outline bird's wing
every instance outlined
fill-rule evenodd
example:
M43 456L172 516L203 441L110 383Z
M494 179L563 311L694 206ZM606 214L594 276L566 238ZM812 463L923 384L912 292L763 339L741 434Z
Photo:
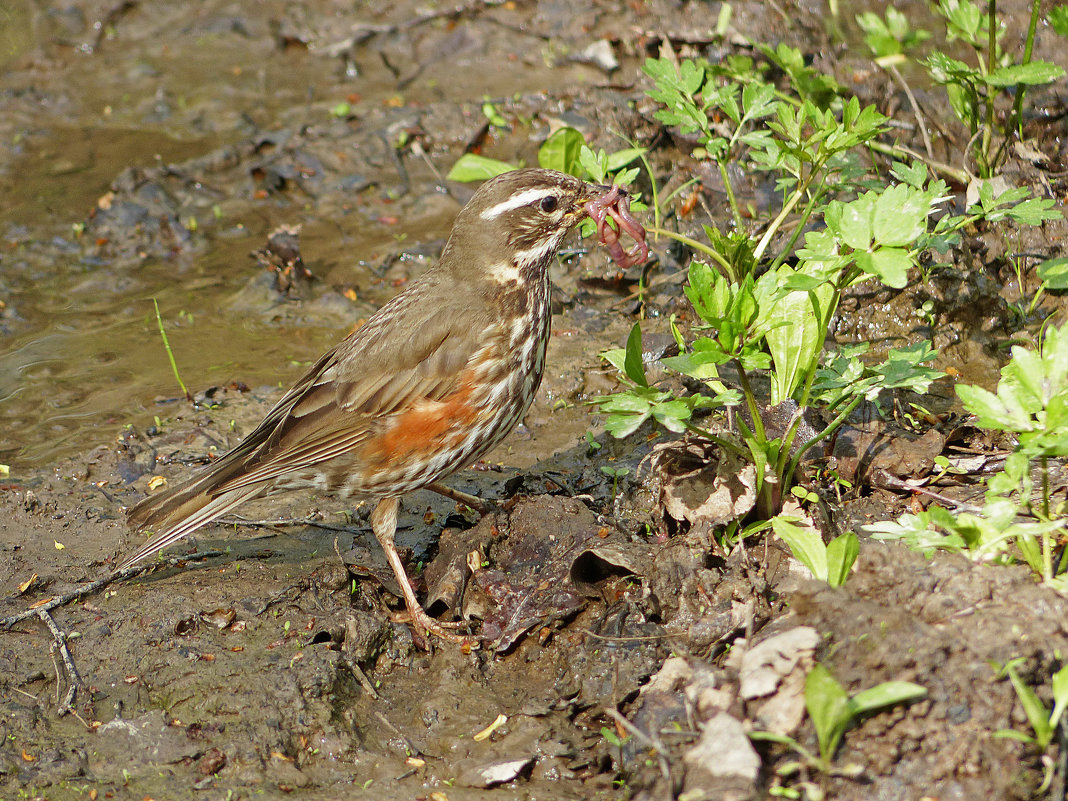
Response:
M428 307L404 294L408 302L387 307L320 359L275 406L260 425L226 458L242 462L243 470L229 474L216 490L224 492L266 482L283 475L304 470L350 451L375 434L389 416L400 413L420 401L437 400L456 392L465 369L481 348L479 332L492 322L477 315L449 313L448 309Z

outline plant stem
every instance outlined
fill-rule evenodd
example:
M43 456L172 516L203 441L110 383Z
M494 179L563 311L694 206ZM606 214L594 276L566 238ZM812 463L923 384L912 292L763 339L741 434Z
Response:
M762 419L757 406L754 393L750 384L746 372L738 358L732 358L732 362L738 373L738 379L747 403L747 407L752 418L753 431L758 441L763 444L767 438Z
M783 477L792 477L805 453L815 445L828 437L837 430L853 411L864 397L858 394L842 412L838 415L815 437L799 446L791 459L787 470L783 473Z
M744 222L740 214L727 171L726 166L721 159L716 159L716 163L720 173L728 199L731 210L734 223L737 230L744 230Z
M758 262L770 243L771 239L781 226L784 220L792 211L806 191L813 175L822 167L822 163L817 164L813 163L809 176L804 182L800 182L780 212L768 227L754 251L754 257Z
M807 222L817 205L826 193L826 184L821 184L818 190L812 194L800 215L793 232L787 242L769 268L770 272L776 270L793 252L794 247Z
M685 424L687 430L713 442L721 448L738 456L745 457L748 455L748 450L727 439L719 436L707 430L686 421Z
M965 171L943 162L928 158L921 154L907 147L900 145L890 145L872 140L867 143L871 149L888 156L899 158L905 156L921 161L933 170L938 173L952 179L960 184L967 185L972 177Z
M192 402L193 399L181 378L177 367L175 358L165 331L157 300L153 297L153 301L158 329L171 365L172 371L183 393L188 401Z
M1027 37L1025 43L1022 65L1026 66L1031 60L1040 8L1040 0L1033 0ZM1025 84L1017 84L1015 88L1016 93L1012 117L1010 121L1010 128L1016 131L1018 136L1022 137L1022 109L1024 97L1027 88Z
M986 111L983 126L980 167L984 174L981 176L988 179L993 171L993 166L990 162L990 152L993 133L994 107L995 94L989 86L985 90ZM986 75L992 74L996 65L996 0L988 0L988 48L986 70Z
M709 246L682 234L658 227L646 229L657 236L661 235L675 240L702 253L716 262L721 269L722 274L729 279L736 280L732 265L720 254Z

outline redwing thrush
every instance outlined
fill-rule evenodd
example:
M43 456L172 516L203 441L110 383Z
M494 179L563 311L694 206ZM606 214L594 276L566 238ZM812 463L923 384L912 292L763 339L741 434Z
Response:
M632 261L647 256L643 230L628 213L626 197L617 188L597 187L558 172L524 168L485 182L459 214L438 264L416 280L334 348L322 356L239 445L181 485L147 497L129 511L129 523L138 530L150 528L157 534L125 561L124 568L158 551L254 497L283 490L310 488L341 496L379 499L370 521L399 583L419 641L424 629L451 640L461 640L427 615L415 596L394 543L399 497L421 487L451 493L435 483L479 458L502 440L525 414L541 381L550 326L549 267L566 233L588 214L596 220L601 237L617 260ZM605 225L606 214L639 242L632 254L623 254L615 231Z

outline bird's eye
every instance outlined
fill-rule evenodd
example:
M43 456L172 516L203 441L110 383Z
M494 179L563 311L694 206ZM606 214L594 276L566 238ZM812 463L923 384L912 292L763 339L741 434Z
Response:
M539 204L541 211L545 213L551 213L557 209L558 203L558 198L552 194L543 198L542 199Z

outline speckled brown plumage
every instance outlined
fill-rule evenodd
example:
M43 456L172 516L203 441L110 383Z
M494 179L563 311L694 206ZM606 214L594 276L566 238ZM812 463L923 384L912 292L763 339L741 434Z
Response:
M548 269L565 234L590 212L586 207L606 191L553 171L530 169L508 173L484 183L459 214L439 262L317 362L237 447L182 485L151 495L128 512L130 525L157 533L124 562L130 565L175 542L252 497L281 490L312 488L340 496L380 499L371 521L401 585L415 627L457 640L424 613L413 593L393 543L398 496L433 484L475 460L501 441L524 416L540 383L550 324Z

